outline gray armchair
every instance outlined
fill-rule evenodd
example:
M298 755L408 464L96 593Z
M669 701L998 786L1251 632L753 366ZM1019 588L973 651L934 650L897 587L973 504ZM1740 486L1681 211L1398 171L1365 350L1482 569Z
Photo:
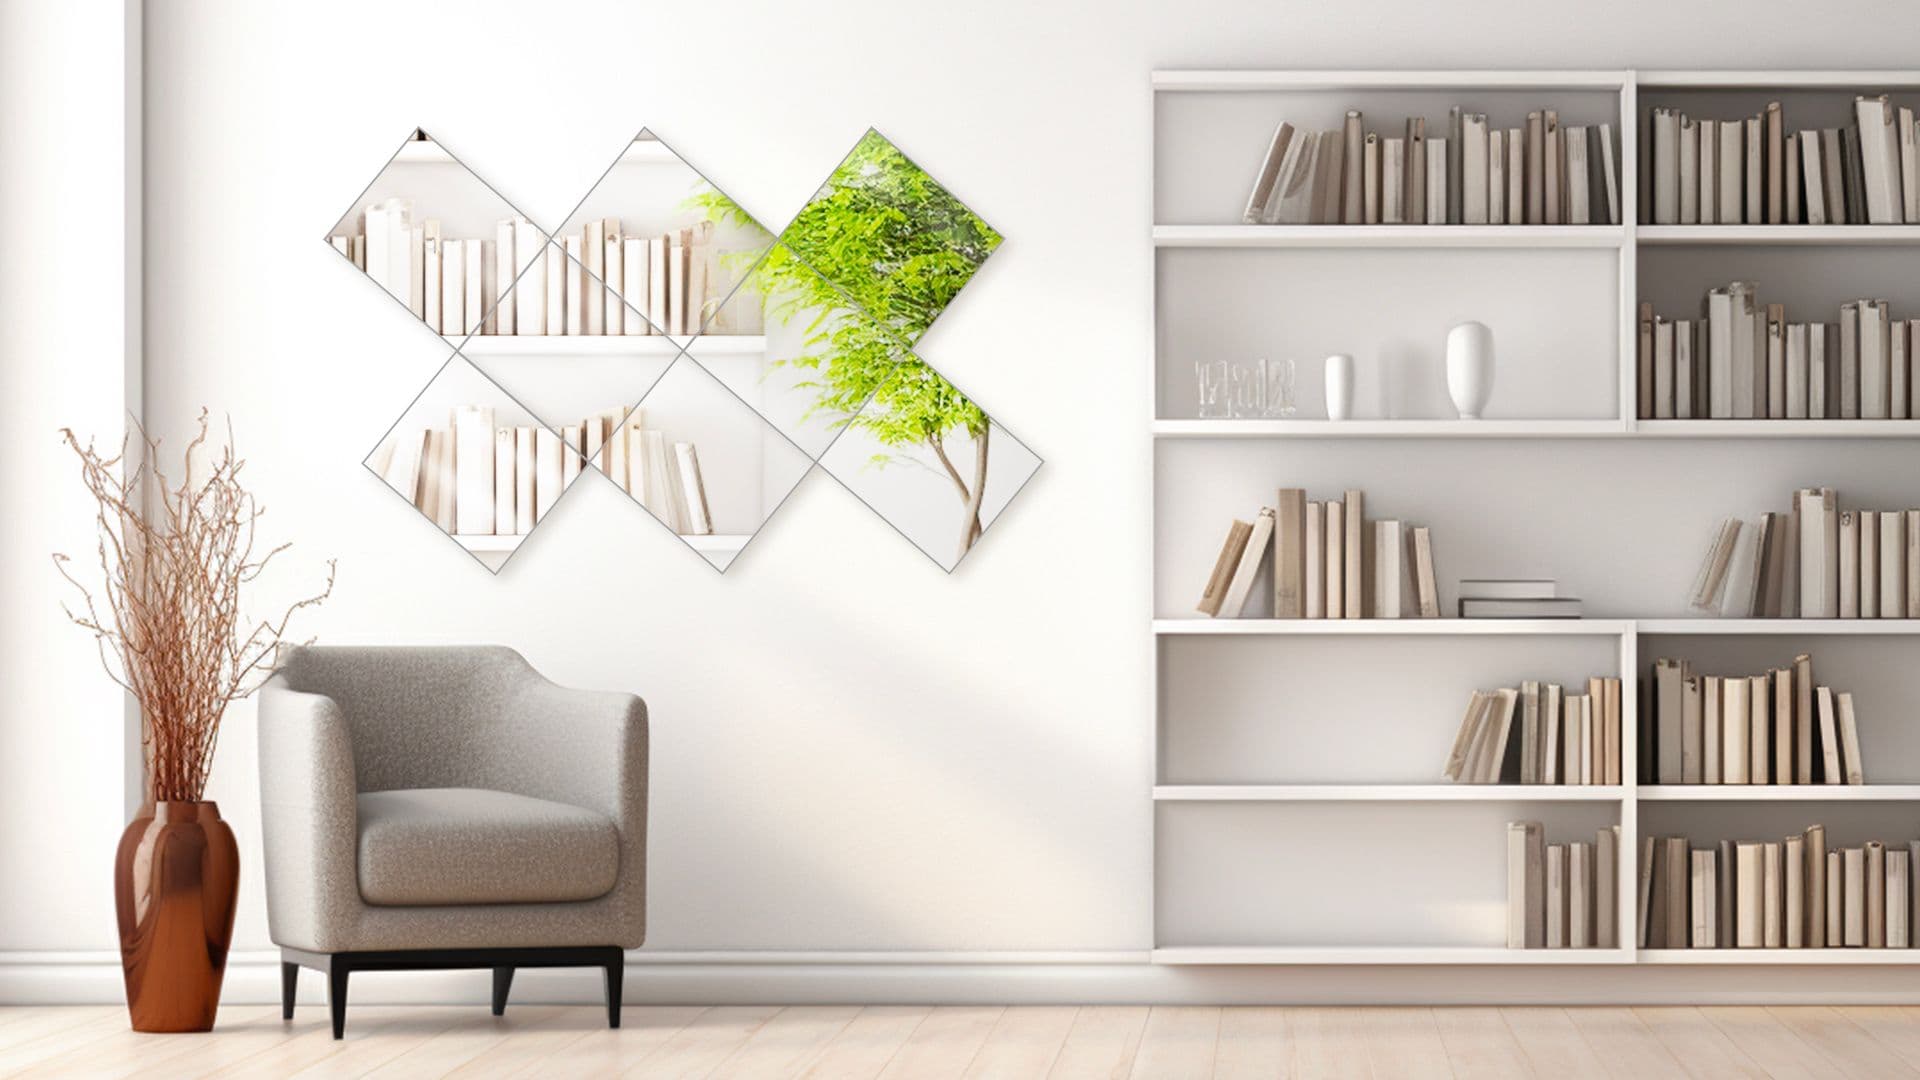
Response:
M259 694L259 751L270 934L282 951L283 1015L290 1018L299 967L326 972L334 1036L343 1035L348 975L355 970L490 968L494 974L493 1009L501 1014L516 967L593 966L604 968L610 1025L618 1027L624 951L644 942L647 740L645 705L634 695L565 689L545 680L517 653L505 647L304 647L293 650Z

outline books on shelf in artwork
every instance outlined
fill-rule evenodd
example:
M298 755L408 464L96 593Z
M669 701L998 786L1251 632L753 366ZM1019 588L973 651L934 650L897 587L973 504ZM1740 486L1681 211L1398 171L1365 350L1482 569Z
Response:
M670 441L665 433L644 427L642 410L611 410L556 430L536 425L500 426L491 406L456 405L446 428L397 427L367 461L373 471L443 530L453 535L523 535L531 532L588 463L594 465L680 535L710 535L714 528L697 455L692 443Z
M1914 923L1915 873L1920 871L1920 839L1902 844L1870 840L1856 846L1830 847L1825 827L1817 824L1778 840L1696 843L1683 836L1642 837L1637 880L1638 947L1655 949L1822 948L1912 948Z
M1775 419L1877 420L1920 418L1920 383L1913 378L1912 351L1920 336L1920 319L1894 318L1887 299L1859 299L1841 304L1836 322L1790 322L1783 304L1762 304L1755 283L1737 281L1708 291L1699 317L1669 319L1647 302L1640 306L1636 364L1640 419Z
M1781 667L1750 675L1705 675L1686 660L1660 658L1652 663L1647 706L1642 712L1640 782L1652 784L1729 784L1752 785L1865 784L1854 695L1816 682L1811 654L1801 653Z
M1241 219L1248 224L1598 225L1621 223L1618 159L1611 123L1562 126L1556 109L1530 111L1510 128L1490 126L1488 114L1456 106L1449 110L1446 129L1429 131L1426 117L1412 117L1381 130L1367 130L1361 110L1348 110L1340 128L1314 132L1282 120L1275 128L1260 159Z
M1715 528L1688 599L1694 611L1738 618L1920 618L1920 510L1857 510L1841 508L1835 489L1822 487L1795 490L1786 510L1766 512L1753 519L1725 518Z
M1650 199L1642 201L1642 222L1655 225L1792 224L1830 225L1920 223L1920 161L1915 160L1915 110L1895 103L1886 95L1858 95L1846 123L1834 127L1790 129L1781 102L1770 102L1757 115L1697 119L1682 110L1657 106L1648 110Z
M1473 691L1443 771L1444 778L1457 783L1576 785L1620 784L1621 780L1621 679L1597 675L1588 679L1582 693L1569 693L1560 684L1527 679L1518 686Z
M1280 489L1275 506L1259 509L1253 522L1233 520L1195 608L1209 617L1242 617L1261 572L1271 567L1272 617L1288 619L1439 618L1432 538L1427 528L1392 519L1368 519L1363 490L1347 490L1339 500L1311 501L1304 489Z
M444 237L439 219L417 217L412 199L394 197L373 201L354 219L351 232L330 237L331 245L442 335L621 336L712 334L759 334L759 304L723 304L733 287L715 250L713 222L705 222L657 235L629 235L617 216L587 222L577 234L550 239L523 217L499 222L492 237Z
M1620 826L1612 825L1598 829L1593 839L1549 844L1542 823L1535 821L1516 821L1507 824L1507 947L1511 949L1562 949L1617 948L1619 944L1618 889Z
M1550 579L1462 579L1459 584L1458 605L1460 617L1493 619L1510 618L1531 619L1554 618L1579 618L1582 613L1581 599L1557 595L1557 582Z

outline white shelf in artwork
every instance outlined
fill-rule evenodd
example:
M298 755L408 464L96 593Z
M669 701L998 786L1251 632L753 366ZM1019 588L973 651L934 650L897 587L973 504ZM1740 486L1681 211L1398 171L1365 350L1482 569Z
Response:
M1920 225L1640 225L1635 236L1641 246L1786 245L1859 246L1876 245L1920 245Z
M1620 785L1398 784L1176 785L1155 785L1152 798L1158 802L1616 802L1625 796Z
M1155 436L1178 438L1384 438L1583 438L1627 435L1627 425L1619 419L1601 419L1391 419L1334 421L1322 419L1160 419L1152 422L1151 429Z
M1476 226L1454 225L1183 225L1154 225L1153 238L1156 247L1191 248L1427 248L1616 249L1626 243L1627 233L1622 226Z
M1516 70L1492 71L1420 70L1159 70L1152 73L1152 87L1159 92L1229 92L1275 90L1436 89L1472 88L1482 90L1517 89L1618 90L1633 81L1633 73L1626 70Z
M416 139L405 142L393 158L392 163L427 164L445 164L454 163L455 159L437 141Z
M521 535L467 534L452 534L452 538L468 551L476 553L504 553L514 551L526 537Z
M1920 438L1920 420L1708 420L1643 420L1634 421L1634 435L1652 437L1695 438Z
M1782 964L1805 965L1920 965L1920 949L1857 948L1838 948L1765 949L1757 948L1704 949L1643 949L1636 952L1640 963L1698 965L1775 965Z
M1864 93L1877 89L1894 89L1920 86L1920 73L1913 70L1759 70L1686 70L1640 70L1634 73L1635 81L1641 89L1679 89L1683 88L1742 90L1802 89L1830 89Z
M1517 636L1524 635L1614 636L1627 632L1633 626L1631 620L1607 619L1472 619L1450 618L1428 619L1364 619L1177 618L1153 620L1154 633L1161 636L1194 635L1315 635L1428 636L1467 635Z
M477 335L467 338L460 348L468 357L675 357L686 347L698 359L723 356L751 357L765 355L768 341L762 335L732 335L712 334L693 339L663 335L640 336Z
M1863 635L1867 636L1920 634L1920 619L1825 619L1771 618L1749 619L1699 618L1638 620L1636 630L1642 634L1697 635L1707 636L1730 635Z
M1734 801L1755 802L1797 801L1802 802L1891 802L1920 801L1920 784L1874 784L1852 785L1813 784L1797 785L1647 785L1636 788L1636 797L1643 801L1728 802Z
M1421 965L1444 964L1622 964L1631 961L1632 953L1622 949L1507 949L1502 947L1440 946L1177 946L1152 949L1151 958L1157 964L1195 966L1241 965Z
M524 535L490 535L454 534L452 538L469 551L478 554L508 553L513 551L528 537ZM703 553L726 553L740 551L752 537L748 534L717 534L713 535L685 535L678 537Z

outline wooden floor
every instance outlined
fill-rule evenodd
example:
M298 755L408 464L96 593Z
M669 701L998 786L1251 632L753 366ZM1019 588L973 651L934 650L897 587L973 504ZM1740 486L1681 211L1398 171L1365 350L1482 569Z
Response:
M1920 1007L1446 1008L928 1007L909 1006L643 1007L626 1009L620 1031L606 1030L601 1008L527 1005L495 1020L483 1007L361 1007L353 1009L346 1041L331 1040L322 1007L303 1007L296 1022L283 1023L273 1007L228 1007L213 1035L135 1036L118 1007L0 1008L0 1076L173 1077L388 1077L627 1076L648 1077L1134 1077L1167 1080L1190 1077L1568 1078L1749 1077L1920 1077Z

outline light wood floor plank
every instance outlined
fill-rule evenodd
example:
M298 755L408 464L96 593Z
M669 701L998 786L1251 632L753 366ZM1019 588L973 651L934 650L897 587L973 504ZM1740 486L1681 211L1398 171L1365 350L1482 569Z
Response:
M606 1027L604 1009L589 1007L588 1014L599 1017L592 1029L558 1047L545 1057L534 1060L512 1075L530 1077L567 1076L614 1076L634 1061L647 1056L709 1010L699 1006L647 1006L622 1009L622 1027L616 1030Z
M1293 1052L1293 1075L1301 1080L1366 1080L1374 1076L1366 1049L1364 1025L1358 1010L1333 1008L1300 1008L1288 1010L1288 1020Z
M1920 1067L1920 1008L1896 1006L1844 1006L1834 1008L1836 1012L1872 1035L1910 1065Z
M1497 1009L1485 1007L1446 1007L1432 1010L1451 1067L1459 1080L1478 1080L1482 1078L1524 1078L1532 1075L1525 1053Z
M0 1046L0 1076L23 1071L40 1063L89 1045L96 1041L129 1030L125 1009L95 1011L88 1010L77 1023L65 1023L60 1017L49 1017L44 1024L37 1022Z
M1080 1009L1066 1040L1048 1075L1053 1080L1109 1080L1129 1075L1150 1010L1140 1006L1088 1006Z
M1774 1080L1814 1080L1841 1075L1838 1069L1816 1050L1764 1009L1727 1006L1701 1006L1699 1011L1734 1043L1762 1065Z
M238 1040L255 1033L270 1017L275 1028L280 1026L277 1007L255 1006L231 1006L220 1009L214 1033L159 1034L135 1032L129 1025L40 1062L25 1071L22 1075L51 1077L83 1075L96 1078L123 1077L144 1069L163 1069L177 1076L183 1071L179 1060L205 1051L214 1037L223 1041ZM276 1034L281 1040L287 1037L283 1031Z
M1142 1080L1204 1080L1211 1076L1221 1022L1221 1010L1216 1007L1157 1007L1152 1008L1136 1054L1131 1075Z
M1695 1008L1683 1007L1641 1007L1634 1010L1635 1015L1666 1048L1689 1076L1699 1080L1726 1080L1734 1078L1766 1078L1768 1073Z
M1074 1006L1014 1006L1006 1009L964 1074L967 1080L1028 1080L1045 1076L1059 1055L1079 1011Z
M1239 1007L1223 1010L1214 1064L1213 1080L1273 1080L1292 1076L1293 1043L1287 1009L1279 1007Z
M1610 1075L1623 1080L1647 1080L1651 1078L1685 1078L1686 1074L1676 1059L1629 1008L1573 1007L1567 1011Z
M365 1075L372 1080L400 1080L423 1076L442 1077L466 1065L545 1018L561 1013L559 1006L520 1006L512 1009L508 1016L494 1017L489 1010L478 1017L466 1018Z
M657 1080L696 1080L709 1074L723 1061L741 1047L766 1023L781 1011L781 1006L721 1006L706 1010L645 1056L627 1055L625 1060L631 1063L622 1075Z
M783 1010L764 1025L717 1068L714 1074L732 1080L784 1080L798 1071L804 1062L831 1042L860 1012L859 1006L794 1006Z
M955 1006L937 1009L916 1029L888 1063L881 1075L885 1080L959 1080L996 1025L1005 1009L999 1006Z
M1920 1073L1868 1033L1831 1008L1819 1007L1775 1007L1767 1010L1833 1064L1849 1075L1882 1078L1917 1077Z
M817 1080L853 1080L877 1077L916 1029L933 1011L926 1006L870 1006L865 1008L810 1060L799 1075Z
M1431 1008L1380 1007L1361 1010L1367 1056L1375 1076L1409 1080L1452 1080L1453 1072Z
M1607 1075L1605 1068L1564 1009L1557 1007L1507 1007L1498 1011L1523 1051L1534 1075L1562 1080L1603 1080Z
M543 1061L591 1033L606 1030L605 1010L595 1006L571 1006L559 1008L545 1017L530 1019L521 1015L519 1008L510 1006L504 1019L512 1033L511 1037L481 1055L452 1070L447 1076L465 1080L499 1080L532 1072ZM636 1010L623 1008L623 1026L632 1022Z

